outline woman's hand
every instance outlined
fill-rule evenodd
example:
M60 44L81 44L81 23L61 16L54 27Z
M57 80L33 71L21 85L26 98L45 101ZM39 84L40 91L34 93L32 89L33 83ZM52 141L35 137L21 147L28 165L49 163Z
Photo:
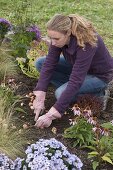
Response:
M51 125L52 121L53 120L59 118L61 118L61 114L53 107L49 110L49 112L44 115L40 116L36 122L35 126L39 128L43 128L42 129L45 127L49 127Z
M35 91L33 92L36 97L35 98L33 102L33 106L35 115L35 119L33 120L37 121L38 118L40 113L45 109L44 103L46 94L46 92L42 91Z

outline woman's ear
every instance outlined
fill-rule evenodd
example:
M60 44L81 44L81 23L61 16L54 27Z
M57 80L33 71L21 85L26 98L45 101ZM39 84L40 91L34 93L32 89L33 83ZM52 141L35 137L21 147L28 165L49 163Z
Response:
M71 30L70 28L67 32L67 35L70 36L71 34Z

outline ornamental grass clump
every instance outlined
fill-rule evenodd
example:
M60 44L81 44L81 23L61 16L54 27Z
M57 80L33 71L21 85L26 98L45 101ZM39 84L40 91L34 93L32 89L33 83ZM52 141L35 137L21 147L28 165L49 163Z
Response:
M12 159L14 159L18 156L23 157L25 155L23 149L24 151L24 148L27 142L27 140L24 135L24 131L20 134L19 130L17 130L16 126L13 125L13 123L10 127L8 123L11 123L11 121L9 122L6 120L2 119L0 122L0 156L1 154L1 153L5 153L7 155Z
M6 86L4 87L0 86L0 117L6 119L8 117L9 119L12 115L12 110L13 112L17 109L16 108L17 103L21 102L21 97L18 95L14 95L14 94L13 90L12 92L10 88Z
M81 170L83 164L79 158L75 155L68 152L66 147L60 142L55 139L56 138L54 138L48 139L40 139L34 144L29 145L25 152L26 153L26 157L24 160L22 159L17 158L17 160L15 160L16 164L16 166L15 170L17 169L32 170L36 169L39 170L76 170Z
M15 119L14 114L16 111L16 107L17 103L21 101L19 96L15 96L11 90L9 88L5 87L4 88L0 86L0 153L4 153L9 156L13 159L17 157L18 156L23 156L24 154L23 150L25 145L27 142L27 140L25 136L24 131L20 132L22 133L20 134L19 128L18 130L15 124ZM17 117L16 120L17 121L18 121Z
M15 64L12 56L11 55L11 50L9 49L10 48L2 44L2 46L0 46L0 84L2 83L6 83L7 78L12 77L16 77L17 75L17 71L16 64Z

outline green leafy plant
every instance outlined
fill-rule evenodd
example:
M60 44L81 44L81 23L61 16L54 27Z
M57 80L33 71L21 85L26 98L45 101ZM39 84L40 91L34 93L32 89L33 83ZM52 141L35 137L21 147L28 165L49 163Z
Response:
M16 26L14 29L14 33L12 34L11 41L11 46L13 50L13 55L16 57L22 57L26 58L27 49L28 51L30 48L30 43L34 40L40 41L40 35L41 37L39 29L35 25L31 25L27 24L29 25L24 25Z
M92 151L88 153L88 158L93 158L92 165L94 170L103 162L107 162L113 165L113 124L112 122L109 122L101 124L101 126L94 127L95 135L95 139L92 144L91 146L86 146L92 150Z
M26 59L21 57L16 58L17 62L18 60L18 65L19 65L23 73L29 77L33 78L37 78L39 77L39 73L36 69L35 64L35 62L38 57L46 55L48 50L48 45L46 41L41 40L40 42L35 41L31 42L31 49L27 51L27 54Z
M70 123L74 125L65 130L64 137L72 138L73 140L74 138L78 141L74 143L76 147L76 144L82 145L85 148L87 148L91 150L92 151L88 153L88 158L91 158L92 160L92 164L93 170L97 170L96 169L102 162L106 162L112 164L113 166L113 121L102 124L99 124L99 123L96 118L97 117L93 117L93 113L91 111L89 107L83 110L76 104L75 104L72 109L74 113L75 117L72 121L72 118ZM65 137L65 133L67 133L66 135Z
M40 37L40 33L39 29L34 23L33 19L33 15L32 2L31 2L28 0L18 1L18 5L13 6L13 15L11 17L13 24L13 29L12 27L13 33L12 35L9 35L9 37L11 40L11 46L13 50L13 56L19 57L23 57L26 58L26 53L28 49L29 51L30 46L30 42L34 40L34 39L38 41L39 41ZM29 17L28 15L29 12Z
M87 122L84 118L82 118L76 121L78 122L74 124L76 125L74 125L68 128L64 131L64 137L67 138L74 139L73 143L73 147L75 147L77 145L81 146L85 145L89 145L93 139L92 125L88 123Z
M92 165L94 170L103 162L107 162L113 165L113 138L111 137L106 136L102 136L100 139L93 142L93 145L89 146L88 149L89 147L92 151L88 153L88 158L93 158Z

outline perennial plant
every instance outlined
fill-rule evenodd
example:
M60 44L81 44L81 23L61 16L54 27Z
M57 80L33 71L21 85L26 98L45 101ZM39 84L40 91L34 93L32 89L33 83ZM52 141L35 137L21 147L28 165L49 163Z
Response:
M65 130L64 137L73 139L77 139L74 142L74 146L78 144L79 146L83 146L91 150L92 151L88 153L88 158L91 158L92 160L92 164L93 170L96 170L97 168L102 162L106 162L111 164L112 166L113 164L113 125L113 121L107 123L101 124L98 121L96 117L94 117L92 112L89 107L83 110L82 110L76 103L72 109L75 116L75 117L70 123L74 126L72 126Z
M2 42L4 38L6 33L11 29L11 23L5 19L4 18L0 18L0 42Z
M39 77L39 73L36 69L35 64L36 59L41 56L45 56L47 53L49 44L47 44L49 43L45 41L47 40L44 40L40 39L40 41L37 41L35 40L31 42L31 46L30 50L27 50L26 57L27 58L21 57L17 57L16 60L18 61L18 65L20 66L22 72L29 77L34 78L38 79L37 78Z
M70 154L67 149L62 143L58 141L54 138L50 138L52 139L40 139L34 144L29 145L25 152L26 153L26 157L25 159L17 158L13 163L11 160L11 165L9 165L9 159L3 155L2 154L0 155L1 159L1 167L5 168L7 164L10 170L32 170L81 170L83 164L79 158L75 155L74 154ZM5 162L6 164L3 163ZM14 168L11 168L12 167Z
M11 35L11 46L13 50L13 55L16 57L22 57L26 58L27 49L28 51L30 48L30 44L33 40L40 41L41 36L40 31L38 27L34 25L18 25L20 26L15 26L13 29L14 33L15 34Z

